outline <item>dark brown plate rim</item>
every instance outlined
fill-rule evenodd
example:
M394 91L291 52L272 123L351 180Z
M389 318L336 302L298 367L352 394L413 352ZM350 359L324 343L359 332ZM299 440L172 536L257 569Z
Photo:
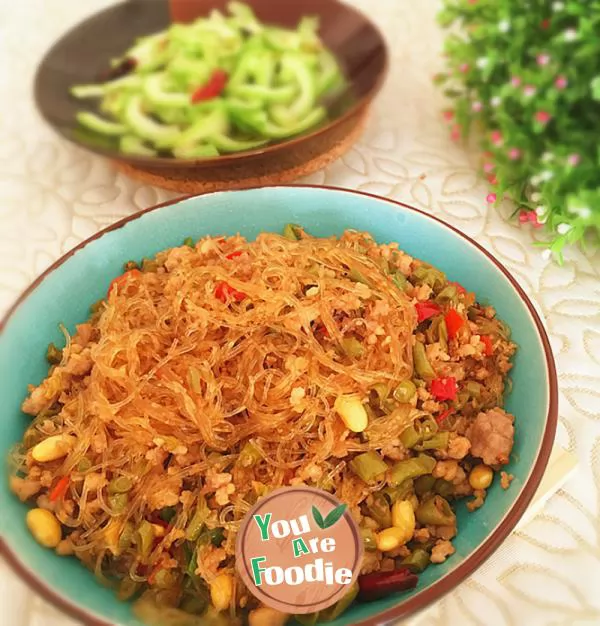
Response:
M536 458L521 492L510 509L488 537L473 553L441 579L397 606L385 610L356 624L355 626L383 626L424 608L448 593L483 564L509 535L523 515L535 494L544 474L552 449L558 421L558 384L555 363L548 336L537 311L527 295L507 269L490 253L478 243L455 227L437 217L402 202L367 192L326 185L302 184L298 185L273 185L260 187L252 186L237 190L213 192L217 194L232 193L267 187L314 188L365 196L416 212L446 227L489 259L507 279L525 304L534 322L545 353L549 387L548 410L546 425ZM82 621L88 626L116 626L98 618L51 589L21 562L5 541L0 536L0 552L18 575L34 590L47 600L70 615ZM0 324L0 333L18 307L43 280L85 246L109 232L120 228L146 214L194 197L188 195L150 207L120 220L101 230L72 249L51 265L25 290L9 310Z
M98 148L77 141L65 134L47 117L39 103L39 85L41 68L46 59L63 40L87 21L93 19L100 14L111 10L115 7L109 7L89 16L61 36L46 53L40 62L36 71L34 83L34 91L36 106L40 114L49 125L62 137L81 148L114 160L140 166L179 167L211 167L232 164L246 158L256 157L294 148L302 143L310 141L336 128L357 114L369 105L381 89L389 70L390 60L389 47L379 27L361 11L339 0L327 0L333 4L351 12L370 26L377 35L384 56L382 69L370 90L364 94L351 106L340 115L327 123L304 133L276 143L270 143L260 148L200 159L180 159L172 157L148 157L124 154L118 151Z

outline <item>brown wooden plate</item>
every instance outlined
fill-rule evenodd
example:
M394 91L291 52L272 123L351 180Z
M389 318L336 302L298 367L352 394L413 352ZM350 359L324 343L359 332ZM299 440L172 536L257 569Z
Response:
M196 190L189 181L202 181L204 169L212 181L211 188L229 187L236 179L263 181L271 172L275 181L280 182L318 169L317 165L327 163L331 154L337 156L351 145L366 114L369 105L381 86L387 70L388 52L380 31L361 13L337 0L252 0L248 1L261 21L293 28L303 15L319 15L321 24L320 35L339 60L349 81L353 104L346 107L332 105L328 122L305 133L279 143L272 143L254 150L202 159L179 159L167 157L144 157L121 154L116 147L103 145L102 140L84 132L75 119L76 112L82 109L82 102L72 97L68 92L72 85L99 82L109 66L110 59L121 55L136 38L166 28L171 21L189 21L215 8L224 9L228 0L127 0L94 15L71 30L54 45L40 64L35 81L35 99L41 114L54 129L69 141L119 162L129 174L143 173L157 184L187 191ZM301 166L312 161L312 167ZM218 172L223 169L223 180Z

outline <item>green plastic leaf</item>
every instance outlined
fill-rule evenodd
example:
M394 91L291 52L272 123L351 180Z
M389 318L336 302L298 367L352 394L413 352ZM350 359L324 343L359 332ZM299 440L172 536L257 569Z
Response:
M319 528L324 529L325 527L324 519L323 519L322 515L318 509L313 504L312 510L312 514L315 521L319 527Z

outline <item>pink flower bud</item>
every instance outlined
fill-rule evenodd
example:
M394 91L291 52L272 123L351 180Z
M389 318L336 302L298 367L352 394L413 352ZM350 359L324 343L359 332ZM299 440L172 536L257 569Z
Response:
M499 146L503 144L503 139L502 134L499 130L495 130L491 132L490 137L491 140L494 145Z
M545 54L539 54L536 59L538 64L541 66L543 66L547 65L550 61L550 57L549 55L544 53Z
M495 166L493 163L485 162L483 166L483 169L485 173L489 173L493 171L495 167Z
M563 76L560 76L556 78L555 82L555 86L559 89L563 89L567 87L568 83L568 82L567 78Z
M521 210L519 214L519 222L522 224L524 224L528 222L529 220L529 216L527 211L525 210Z
M534 96L536 92L536 88L532 85L526 85L523 90L524 95L528 97Z
M454 112L451 110L446 110L443 112L443 116L446 121L451 121L454 117Z
M472 103L472 111L477 112L481 111L483 107L482 103L478 101Z
M511 82L512 86L516 87L520 86L521 82L521 78L515 76L511 78Z
M535 118L537 122L544 124L548 122L551 118L552 117L548 112L544 111L540 111L536 113Z
M517 148L511 148L508 153L509 158L512 160L517 160L519 159L521 155L521 151Z
M469 65L466 63L464 63L459 66L459 71L463 73L464 73L468 72L469 68Z
M567 161L569 165L574 166L578 165L581 159L580 155L578 154L572 154L568 156Z
M491 193L487 195L486 200L487 202L491 204L496 202L497 198L496 194L495 193Z

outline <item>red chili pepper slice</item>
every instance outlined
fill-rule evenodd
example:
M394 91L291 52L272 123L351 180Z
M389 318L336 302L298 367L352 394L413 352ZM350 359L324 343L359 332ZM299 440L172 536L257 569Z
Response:
M441 312L441 307L437 303L430 301L424 302L417 302L415 305L415 309L416 309L418 322L421 322L430 318Z
M440 424L447 418L452 414L454 413L454 409L453 408L449 408L441 413L435 418L437 423Z
M379 599L395 592L411 589L417 585L418 580L418 576L410 571L409 569L404 567L396 570L381 572L376 572L362 575L358 577L359 593L357 598L361 601L371 601Z
M243 251L239 250L241 251L235 251L227 255L226 256L227 259L232 259L238 257L243 254Z
M440 401L451 400L455 400L457 393L456 379L453 377L435 378L431 383L430 390L435 399Z
M491 337L488 335L481 335L480 338L482 342L484 345L484 353L487 357L492 355L494 351Z
M451 308L445 315L445 320L448 333L448 337L451 339L455 338L459 329L464 325L465 321L464 319L455 309Z
M455 286L459 294L465 294L468 292L467 291L460 283L453 281L448 281L448 284Z
M197 88L191 95L191 102L195 103L212 99L217 97L221 94L225 87L228 79L228 75L224 70L217 69L212 74L207 83Z
M136 278L141 275L141 271L134 269L128 271L112 280L109 286L107 294L109 296L113 288L117 288L126 283L129 277L134 277Z
M225 304L230 298L237 302L243 301L247 296L246 294L242 292L237 290L224 281L220 281L216 286L214 294L216 298L220 300Z
M159 562L159 564L153 568L153 569L149 575L147 580L148 584L153 585L155 581L157 575L163 567L162 562Z
M57 500L62 499L67 492L70 480L68 476L63 476L59 480L55 486L52 490L49 497L50 501L53 502Z

